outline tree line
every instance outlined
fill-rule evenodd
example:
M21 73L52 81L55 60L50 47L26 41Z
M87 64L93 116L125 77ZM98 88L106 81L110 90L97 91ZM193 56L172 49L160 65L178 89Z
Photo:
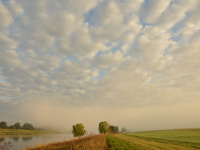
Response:
M99 128L98 126L99 133L103 134L110 133L118 133L119 131L119 130L118 126L110 125L109 124L107 121L103 121L99 123ZM81 123L77 124L72 126L72 132L74 136L74 137L78 137L82 136L86 134L86 131L84 125ZM122 128L121 131L122 132L127 132L126 128Z
M29 123L25 123L21 126L22 125L18 122L13 125L8 126L7 123L8 122L3 121L1 122L0 123L0 128L3 129L20 129L31 130L35 130L34 126L33 125Z

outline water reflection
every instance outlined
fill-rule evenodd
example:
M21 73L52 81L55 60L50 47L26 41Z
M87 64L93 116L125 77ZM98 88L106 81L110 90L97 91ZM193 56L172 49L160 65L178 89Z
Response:
M5 139L5 138L0 138L0 143L6 140Z
M29 135L31 136L23 135L10 135L0 136L0 146L3 143L8 142L12 142L12 146L13 145L10 149L11 150L21 150L26 148L27 147L32 147L36 145L42 144L46 144L54 142L59 142L68 140L73 138L73 135L71 134L47 134L45 135Z
M12 139L17 142L20 138L18 137L13 137L10 139Z
M34 137L32 136L28 136L30 137L22 137L22 139L24 142L29 141Z

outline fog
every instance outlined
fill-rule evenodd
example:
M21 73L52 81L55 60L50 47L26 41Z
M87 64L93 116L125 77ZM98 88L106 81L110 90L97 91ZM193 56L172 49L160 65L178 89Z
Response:
M153 130L166 129L189 128L198 128L200 125L200 121L198 115L200 112L199 105L200 107L200 102L191 102L173 105L161 106L149 106L138 108L133 108L129 107L125 108L118 108L86 107L79 107L65 106L61 103L54 101L55 102L43 101L38 101L24 104L19 107L18 114L15 113L14 119L9 117L10 123L14 123L18 121L27 122L27 121L38 127L47 126L53 127L55 129L65 131L71 131L73 124L79 123L83 123L88 133L98 133L98 126L99 122L104 121L108 121L110 125L116 125L120 128L124 127L132 131L138 131Z

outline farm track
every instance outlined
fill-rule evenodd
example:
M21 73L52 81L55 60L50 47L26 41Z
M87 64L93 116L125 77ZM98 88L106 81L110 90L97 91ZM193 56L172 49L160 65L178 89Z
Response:
M133 136L128 136L120 134L115 134L117 135L113 135L116 137L127 141L139 146L148 150L197 150L197 149L192 147L188 147L172 144L168 143L164 143L151 140L147 140L138 138Z

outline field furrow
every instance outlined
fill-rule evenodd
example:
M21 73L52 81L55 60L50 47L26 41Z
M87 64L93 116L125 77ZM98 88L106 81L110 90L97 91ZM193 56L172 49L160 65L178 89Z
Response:
M138 138L138 137L123 135L125 134L115 134L117 135L113 135L116 137L127 141L144 148L150 150L196 150L196 148L190 147L181 146L173 144L168 143L164 143L160 142L147 140Z

